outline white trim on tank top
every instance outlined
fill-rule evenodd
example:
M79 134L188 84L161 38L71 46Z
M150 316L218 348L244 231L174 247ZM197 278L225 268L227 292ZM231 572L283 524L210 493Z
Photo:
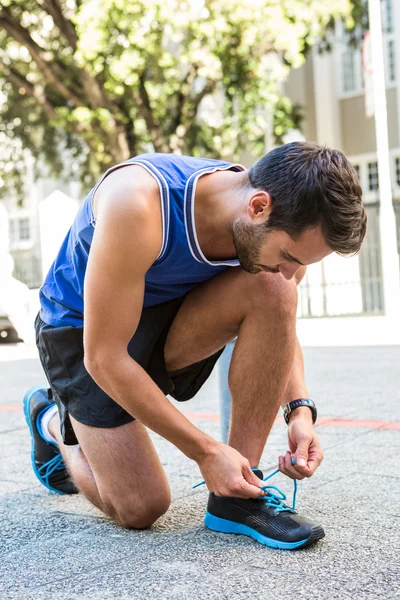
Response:
M188 179L185 186L184 207L185 228L189 247L192 255L198 262L203 262L212 266L230 266L232 267L241 265L238 259L220 261L209 261L205 256L202 251L198 241L195 225L194 210L195 193L198 180L202 175L209 174L219 171L229 170L235 167L239 167L243 171L247 169L243 165L239 164L231 164L224 167L216 167L206 168L199 172L193 173ZM202 259L202 261L196 256L193 250L190 238L186 214L186 206L188 199L188 187L194 177L190 203L191 217L192 225L191 229L198 253Z
M125 166L136 165L142 166L145 170L151 174L156 181L158 185L160 193L160 198L162 214L162 219L163 237L160 251L155 261L156 262L162 257L165 252L167 245L169 233L170 208L169 187L164 177L157 168L148 161L142 160L137 161L129 159L129 160L114 166L107 170L106 172L93 189L89 204L90 208L90 224L95 228L96 221L92 204L94 196L99 186L109 174ZM165 214L164 199L163 188L160 181L157 177L156 173L164 183L166 190L166 202L167 214ZM155 172L152 171L153 168Z

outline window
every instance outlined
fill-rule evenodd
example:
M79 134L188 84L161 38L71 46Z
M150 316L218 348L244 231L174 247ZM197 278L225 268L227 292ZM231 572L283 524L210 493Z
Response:
M356 87L355 61L354 51L348 50L342 54L342 86L343 92L350 92L355 91Z
M388 80L391 84L392 83L396 81L396 71L395 48L395 41L396 40L392 39L388 41L387 49L388 59Z
M360 165L358 164L353 164L353 167L355 170L359 179L360 179Z
M369 162L368 165L368 191L377 191L379 188L378 166L378 165L376 161L374 162Z
M19 219L19 240L22 241L26 241L30 239L30 220L27 218L21 218L23 219Z
M400 158L396 156L395 161L395 170L396 182L399 187L400 187Z
M337 27L338 59L339 86L343 97L355 96L363 94L365 85L364 78L364 68L361 48L355 49L348 46L348 39L344 33L344 26ZM390 86L396 83L397 59L396 52L397 52L395 35L394 31L393 8L393 0L381 0L381 5L383 36L383 45L386 85ZM366 32L358 28L358 35L361 36Z
M10 242L12 245L19 244L17 243L31 240L31 225L30 220L27 216L23 218L18 218L10 219L9 226Z
M383 33L393 33L393 9L392 0L381 0L381 7L382 23Z

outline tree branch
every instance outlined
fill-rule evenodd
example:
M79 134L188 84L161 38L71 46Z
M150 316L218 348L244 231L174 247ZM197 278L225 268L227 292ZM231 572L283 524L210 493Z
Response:
M73 103L79 107L83 104L81 99L77 96L63 84L59 73L55 74L47 61L43 58L42 54L44 51L31 37L28 30L23 27L20 23L13 20L11 13L8 8L3 8L0 14L0 25L3 25L5 29L13 39L23 46L27 48L31 56L44 76L66 100Z
M193 64L182 81L177 96L177 106L176 115L171 124L171 133L174 133L182 121L182 119L185 102L189 96L191 87L197 75L198 69L198 65ZM187 93L184 92L185 88L187 88Z
M7 67L3 62L0 62L0 71L2 71L4 75L15 87L22 88L41 105L49 118L54 120L58 119L58 116L54 106L49 101L42 88L33 85L21 74L11 67Z
M193 118L196 116L199 105L205 96L211 93L216 90L217 80L211 80L213 81L208 81L203 90L196 95L193 100L190 101L191 107L189 114L190 117Z
M74 52L75 52L77 48L78 38L74 24L70 20L66 19L62 11L62 8L59 0L43 0L43 6L50 16L52 17L54 22L60 31L64 36L66 40L71 47Z
M189 98L189 93L186 97L186 103L182 107L180 122L171 139L171 146L174 151L182 151L185 144L186 137L190 129L195 121L199 105L205 96L214 91L218 82L214 80L215 81L208 81L201 92L200 92L192 99Z
M76 51L78 43L78 38L74 24L64 16L59 0L43 0L43 7L53 19L55 24L63 35L74 53ZM106 107L112 113L112 106L99 85L97 81L85 68L78 67L74 60L74 65L81 76L84 89L90 104L92 108Z
M138 152L137 146L138 142L137 137L135 130L135 125L134 120L131 116L128 104L126 100L127 95L122 95L116 103L116 104L121 115L121 120L125 135L129 156L135 156Z
M156 122L153 115L148 94L146 89L144 72L139 77L139 94L137 101L139 109L146 123L150 137L157 152L169 152L170 149L162 133L160 126Z
M33 85L20 73L11 67L7 67L4 63L0 61L0 70L8 80L15 86L19 88L23 88L31 97L35 99L42 108L50 120L59 120L60 118L56 111L56 107L49 101L42 87ZM69 124L71 128L77 135L82 137L90 148L94 151L98 150L97 141L93 139L92 132L88 130L85 126L77 122L71 121ZM93 125L92 130L96 132L98 136L102 137L104 134L103 130Z

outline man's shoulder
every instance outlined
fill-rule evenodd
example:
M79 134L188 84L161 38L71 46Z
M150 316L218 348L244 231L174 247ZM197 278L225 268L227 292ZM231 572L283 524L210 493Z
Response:
M159 186L153 175L146 170L143 166L136 164L129 164L112 172L103 180L99 186L93 199L93 211L96 218L101 206L101 205L110 204L116 207L130 206L133 212L141 212L148 206L155 202L159 202Z

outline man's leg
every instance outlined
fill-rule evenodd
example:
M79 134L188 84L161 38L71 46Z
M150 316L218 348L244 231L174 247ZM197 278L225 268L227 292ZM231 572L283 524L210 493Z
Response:
M297 301L296 281L287 281L279 275L269 274L250 275L239 270L226 272L194 290L185 300L170 329L165 349L166 368L177 370L202 359L216 351L229 340L238 335L230 367L229 380L232 397L232 416L228 443L247 458L253 468L257 466L278 409L287 393L298 393L297 384L292 376L296 343L295 325ZM250 501L232 497L222 497L210 492L204 524L213 531L246 535L269 547L290 550L311 545L325 536L323 528L318 524L298 515L285 505L270 490L260 502Z
M278 410L282 402L292 368L296 338L295 328L297 301L296 281L287 281L280 275L261 273L253 276L240 269L230 269L194 289L185 300L170 329L165 348L165 357L168 370L177 370L207 357L238 335L229 372L229 384L232 397L231 423L228 443L248 459L252 467L258 466L261 455Z
M293 361L297 292L295 284L275 275L250 275L239 269L230 269L192 290L183 303L170 329L165 349L166 364L169 370L176 370L208 357L238 335L230 371L230 384L232 395L232 419L229 443L249 459L251 466L256 467L283 396ZM50 423L49 430L56 438L71 475L80 489L91 502L126 527L142 528L151 524L169 508L170 492L165 474L145 427L137 421L109 429L89 427L70 418L80 446L66 446L62 443L57 415Z
M145 427L137 421L113 428L97 428L84 425L69 417L80 445L70 446L64 445L60 434L59 419L57 414L49 423L49 431L55 437L72 478L82 492L95 506L127 528L144 528L149 526L167 511L170 504L170 490L166 476L153 444Z

